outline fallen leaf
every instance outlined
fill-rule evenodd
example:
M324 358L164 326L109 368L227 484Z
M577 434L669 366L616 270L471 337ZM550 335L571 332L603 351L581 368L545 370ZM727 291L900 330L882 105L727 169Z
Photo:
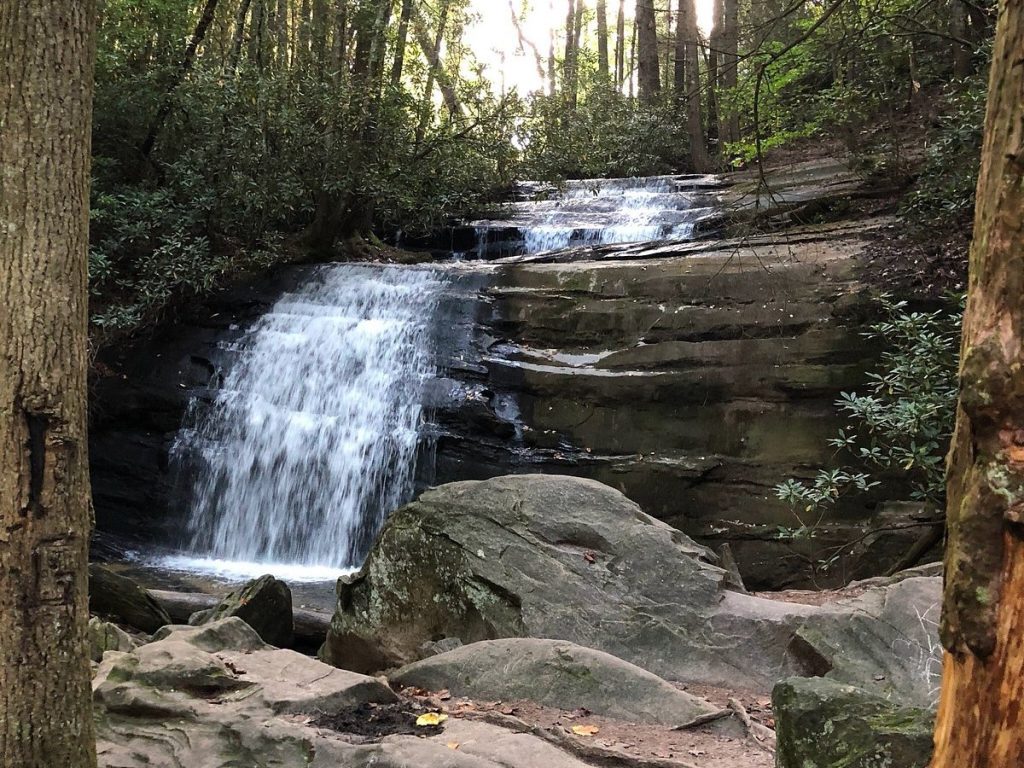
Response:
M585 561L591 564L596 563L596 557L595 553L591 551L587 551L584 555Z
M571 729L574 735L588 737L593 736L600 732L600 728L593 725L574 725Z
M420 715L416 720L416 725L422 727L437 726L446 721L449 717L445 714L431 712Z
M458 750L460 746L459 742L452 741L447 743L447 747L452 750Z

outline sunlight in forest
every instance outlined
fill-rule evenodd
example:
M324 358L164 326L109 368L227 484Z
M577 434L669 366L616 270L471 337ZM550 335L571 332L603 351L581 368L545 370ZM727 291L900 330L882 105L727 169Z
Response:
M525 50L514 28L512 14L522 4L516 0L470 0L469 11L477 17L467 28L465 39L478 63L483 67L484 75L500 90L508 91L515 89L524 94L544 89L545 79L537 60L538 53L545 61L554 36L554 44L559 57L564 33L552 20L565 20L567 0L529 0L526 13L522 15L520 23ZM707 35L713 27L713 0L696 0L697 20L702 33ZM595 0L583 0L590 16L590 35L596 32L593 19ZM623 6L627 23L631 25L635 14L635 3L628 2ZM617 5L611 2L608 9L610 30L614 32Z

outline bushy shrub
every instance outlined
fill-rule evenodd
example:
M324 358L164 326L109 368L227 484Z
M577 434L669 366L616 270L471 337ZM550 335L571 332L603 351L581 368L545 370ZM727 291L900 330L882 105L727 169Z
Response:
M811 481L790 479L775 487L777 497L789 503L806 533L843 497L851 493L863 493L881 484L883 477L897 476L910 487L912 497L941 510L945 502L945 458L954 425L957 393L957 372L962 306L928 312L909 311L906 303L883 296L880 301L885 319L871 326L867 336L885 345L877 372L870 374L867 389L862 393L843 393L836 405L849 421L829 443L840 458L840 466L821 469Z

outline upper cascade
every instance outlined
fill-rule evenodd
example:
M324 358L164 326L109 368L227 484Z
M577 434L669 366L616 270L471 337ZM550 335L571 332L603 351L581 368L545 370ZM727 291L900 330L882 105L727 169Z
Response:
M173 458L185 471L192 510L189 552L219 561L281 563L350 568L359 565L386 514L412 497L422 418L421 387L433 371L429 329L444 278L436 269L334 265L320 269L316 278L282 299L243 337L235 360L209 408L196 403L186 427L179 433Z
M562 188L533 183L519 184L516 202L511 204L509 218L473 222L477 235L476 258L491 258L503 256L536 254L570 247L665 240L687 240L693 237L695 225L713 212L721 180L715 176L657 176L656 177L578 180L566 182Z

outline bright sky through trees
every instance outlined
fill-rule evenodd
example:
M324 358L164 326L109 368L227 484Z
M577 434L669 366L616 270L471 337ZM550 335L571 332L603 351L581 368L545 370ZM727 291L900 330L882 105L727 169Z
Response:
M477 60L484 68L484 75L500 89L503 84L506 90L516 89L523 94L544 88L544 82L538 73L535 56L532 50L521 50L511 16L510 3L506 0L471 0L470 13L479 17L467 28L465 40L472 49ZM553 26L558 35L566 17L567 0L532 0L530 10L521 23L524 38L536 46L542 56L547 56ZM699 26L705 34L711 30L713 12L713 0L696 0ZM609 22L613 33L618 3L609 0ZM635 13L635 1L626 0L626 16L631 22ZM596 0L583 0L592 13ZM563 42L558 38L556 49L561 56ZM519 7L519 0L513 0L515 6Z

